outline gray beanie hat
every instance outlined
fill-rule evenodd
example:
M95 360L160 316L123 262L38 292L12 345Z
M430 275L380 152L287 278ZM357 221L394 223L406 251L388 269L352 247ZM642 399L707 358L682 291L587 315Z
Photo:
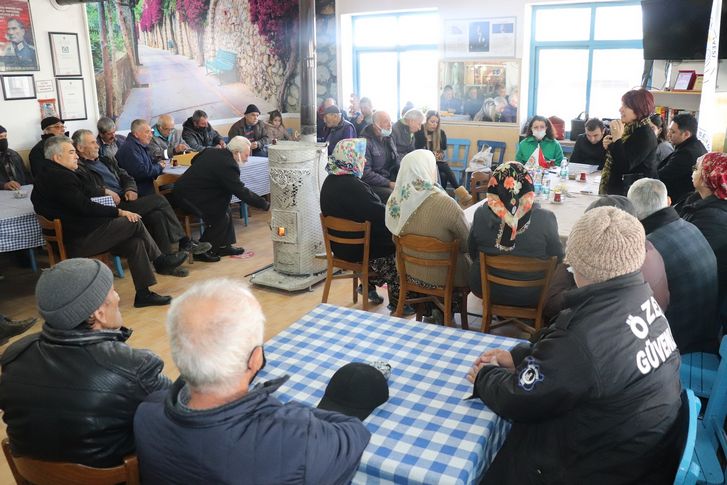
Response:
M635 217L616 207L600 207L587 211L575 224L568 238L566 248L566 262L572 266L575 271L595 283L604 281L639 270L643 264L645 257L645 233L642 225Z
M36 286L36 299L39 312L49 326L58 329L73 329L88 319L94 311L98 309L105 300L113 284L113 275L109 268L98 260L81 258L63 260L48 270L44 270Z

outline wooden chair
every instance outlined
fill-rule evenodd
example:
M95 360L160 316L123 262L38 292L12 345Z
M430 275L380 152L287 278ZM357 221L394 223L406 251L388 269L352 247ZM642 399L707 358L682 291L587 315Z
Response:
M129 485L136 485L140 484L138 459L135 454L125 458L123 464L112 468L96 468L74 463L45 461L24 457L14 456L11 451L9 441L6 437L2 443L3 450L14 478L18 485L111 485L121 483Z
M337 279L352 278L353 293L352 291L354 305L358 300L358 280L361 279L362 291L362 304L364 312L368 310L369 277L378 276L369 270L371 223L368 221L361 223L345 219L320 214L325 246L327 263L327 272L322 299L322 303L327 303L332 280ZM352 262L336 258L331 248L331 242L356 246L363 246L363 256L361 262ZM338 268L353 272L334 275L334 268ZM338 234L347 233L352 236L364 234L362 236L349 238L331 233L332 230Z
M482 287L483 305L483 312L482 331L486 333L492 329L512 322L522 329L531 334L539 330L542 326L543 318L542 313L548 289L557 261L557 257L552 257L546 260L504 255L492 256L480 251L480 274ZM526 288L541 287L541 293L536 307L521 307L493 304L491 296L490 284L494 283L511 288ZM513 280L491 274L490 269L519 273L544 273L542 278L526 280ZM505 317L504 321L491 325L492 316ZM534 326L530 326L519 319L534 320Z
M60 219L49 220L38 214L35 215L41 227L44 238L46 242L46 248L51 266L68 258L63 238L63 234L62 223ZM119 278L124 278L125 274L123 268L120 257L111 255L109 252L105 252L91 257L97 259L103 262L108 266L112 267L112 261Z
M475 203L479 201L482 194L486 195L488 187L489 182L491 177L491 173L485 172L473 172L470 181L470 192L473 198Z
M466 139L461 139L453 138L448 140L446 160L453 172L458 173L459 181L460 185L465 183L465 171L469 160L470 140Z
M448 243L432 237L411 234L401 236L393 236L396 248L396 259L400 282L400 291L398 303L394 316L403 316L404 306L408 304L416 305L416 320L421 322L423 311L422 303L430 302L437 306L442 312L444 317L444 324L449 327L453 326L452 304L455 290L461 295L460 309L462 329L468 329L467 312L467 297L469 293L469 288L458 288L454 287L454 281L460 244L458 239ZM447 267L447 273L444 286L433 289L419 285L407 277L407 264L426 267ZM425 253L429 254L442 253L447 254L446 258L424 257L413 256L417 253ZM407 298L410 291L426 295L422 297Z

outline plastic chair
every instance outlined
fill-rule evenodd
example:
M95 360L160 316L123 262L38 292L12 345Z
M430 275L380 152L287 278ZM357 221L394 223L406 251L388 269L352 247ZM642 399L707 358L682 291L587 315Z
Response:
M38 214L35 215L41 227L44 238L46 242L46 249L48 254L50 266L54 266L58 262L68 259L63 238L63 234L62 223L60 219L49 220ZM107 252L90 257L100 260L108 266L112 266L112 262L119 278L123 279L125 275L120 257L113 255Z
M364 312L368 310L369 277L376 276L376 273L370 272L369 267L371 221L358 222L321 214L320 216L324 239L327 263L327 272L322 299L322 303L327 303L332 279L352 278L353 286L353 299L354 305L358 300L358 280L361 279L363 298L362 304ZM352 262L336 258L331 248L331 242L357 246L363 246L363 256L361 262ZM334 275L334 268L338 268L353 272ZM341 233L348 233L350 237L343 237Z
M726 470L720 463L720 448L722 455L727 455L727 434L724 429L727 412L727 338L723 338L719 350L721 358L713 388L703 416L698 425L695 449L695 460L700 468L698 482L708 484L722 484L727 481Z
M2 443L3 450L16 483L20 485L108 485L123 483L130 485L136 485L140 484L138 459L135 454L124 458L124 464L111 468L96 468L74 463L45 461L24 457L14 456L11 451L9 441L6 437Z
M714 384L717 377L717 372L720 362L719 355L700 352L695 352L681 355L680 379L684 388L692 389L697 397L709 398Z
M562 143L561 147L564 155L564 157L569 158L572 153L574 149L574 145L563 145Z
M492 166L490 167L494 170L498 166L504 162L506 147L507 146L505 142L489 140L477 140L477 147L479 152L485 144L492 148L493 158Z
M437 306L442 312L444 317L444 324L450 328L453 324L452 304L455 290L461 296L460 309L462 329L469 329L467 317L467 297L469 293L469 288L455 288L454 280L460 244L458 240L444 242L436 238L412 234L401 236L393 236L396 247L396 260L400 283L400 293L397 307L394 316L403 317L405 304L416 304L416 321L422 321L422 303L430 302ZM416 283L407 276L407 264L423 267L447 267L447 272L444 286L435 288L424 287ZM440 254L447 254L444 258L414 256L415 253ZM422 297L407 298L410 291L426 295Z
M465 170L469 161L470 140L464 139L448 139L447 152L447 161L452 171L459 174L459 184L465 184Z
M541 329L543 320L542 313L548 289L557 261L556 256L545 260L540 259L503 255L492 256L480 251L480 271L484 312L483 311L482 331L486 333L492 329L512 322L525 331L532 334ZM520 307L496 304L492 302L490 285L494 283L505 287L520 288L541 287L541 293L536 307ZM490 273L490 269L515 273L543 273L543 277L526 280L512 280ZM492 326L491 322L493 314L506 319ZM534 320L532 328L520 319Z
M487 192L489 182L491 178L491 172L475 172L471 174L470 185L470 191L475 203L479 202L481 194L486 194Z
M698 478L700 470L699 464L694 461L694 456L698 425L698 419L701 403L691 389L685 389L682 393L681 397L682 405L681 413L682 415L680 424L682 429L686 428L685 441L674 482L674 485L694 485Z

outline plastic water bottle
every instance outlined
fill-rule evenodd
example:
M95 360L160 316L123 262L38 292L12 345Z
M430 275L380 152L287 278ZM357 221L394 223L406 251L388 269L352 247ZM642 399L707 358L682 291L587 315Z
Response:
M568 162L566 158L563 158L561 162L560 169L560 179L563 180L567 180L569 172L568 171Z

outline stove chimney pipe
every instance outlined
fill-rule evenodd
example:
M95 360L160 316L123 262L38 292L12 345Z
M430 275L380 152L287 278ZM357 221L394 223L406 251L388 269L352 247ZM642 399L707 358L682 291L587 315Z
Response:
M316 87L317 83L316 74L316 33L315 0L299 0L299 41L300 77L301 83L300 90L301 141L316 143L317 124Z

